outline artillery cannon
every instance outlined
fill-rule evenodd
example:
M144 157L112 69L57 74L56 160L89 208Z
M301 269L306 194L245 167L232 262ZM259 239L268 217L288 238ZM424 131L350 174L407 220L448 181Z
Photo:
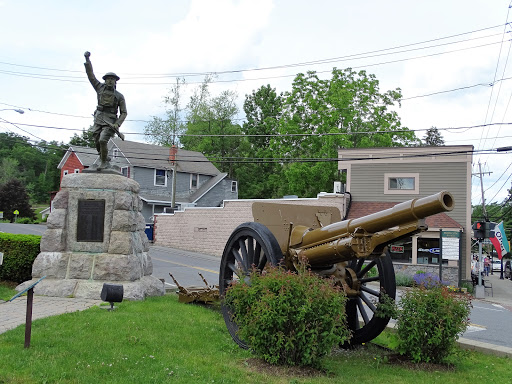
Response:
M322 276L335 278L337 284L342 286L348 298L346 310L348 324L352 332L351 344L360 344L376 338L385 328L390 318L376 315L378 303L383 300L383 293L395 300L396 289L394 269L386 245L399 239L427 229L425 218L435 214L453 210L454 200L449 192L443 191L433 195L400 203L389 209L355 219L341 221L339 210L331 207L294 206L290 204L254 203L252 209L255 221L239 225L229 237L223 253L220 266L219 291L222 299L230 284L237 280L242 280L256 268L261 271L268 265L281 265L293 271L301 260L305 260L313 272ZM237 336L238 328L228 307L222 304L223 317L233 340L243 348L248 348L247 344ZM377 270L376 276L369 277L368 272L373 268Z

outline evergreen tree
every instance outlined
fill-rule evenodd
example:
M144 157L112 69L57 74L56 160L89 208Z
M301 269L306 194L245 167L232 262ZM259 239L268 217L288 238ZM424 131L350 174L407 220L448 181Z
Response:
M436 127L432 127L427 130L425 135L423 139L423 145L428 146L443 146L445 143L443 138L439 131Z

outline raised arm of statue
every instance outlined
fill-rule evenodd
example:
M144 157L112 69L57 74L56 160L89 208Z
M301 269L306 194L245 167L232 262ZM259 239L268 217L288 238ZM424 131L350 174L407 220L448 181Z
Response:
M90 52L86 51L84 55L86 61L84 64L86 72L86 73L91 84L94 88L96 90L100 85L101 87L101 82L97 80L97 79L94 74L92 64L90 60Z

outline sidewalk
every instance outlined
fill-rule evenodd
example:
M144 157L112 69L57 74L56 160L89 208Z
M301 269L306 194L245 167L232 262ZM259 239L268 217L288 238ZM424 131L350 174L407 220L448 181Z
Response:
M87 309L95 305L99 305L103 301L99 300L51 297L39 296L34 296L32 316L32 320ZM0 333L13 329L20 325L25 324L27 303L27 296L22 296L10 302L0 302Z
M485 291L485 295L484 299L479 299L485 301L490 302L501 305L512 311L512 280L508 279L500 280L500 272L495 271L493 275L485 276L484 279L489 281L492 285L492 297L491 294L491 290L487 289Z

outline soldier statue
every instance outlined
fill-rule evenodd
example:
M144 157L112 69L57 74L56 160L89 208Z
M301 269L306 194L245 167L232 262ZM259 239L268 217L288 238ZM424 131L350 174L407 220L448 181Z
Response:
M90 82L97 93L97 107L94 113L94 120L93 135L95 142L96 148L100 156L101 162L97 169L99 171L103 169L111 168L107 145L110 138L117 134L120 138L124 140L124 135L119 132L119 128L124 121L127 115L126 105L124 96L116 90L116 82L120 79L115 73L111 72L106 73L103 77L104 83L98 81L93 72L92 64L90 60L90 52L85 52L85 64L86 73Z

